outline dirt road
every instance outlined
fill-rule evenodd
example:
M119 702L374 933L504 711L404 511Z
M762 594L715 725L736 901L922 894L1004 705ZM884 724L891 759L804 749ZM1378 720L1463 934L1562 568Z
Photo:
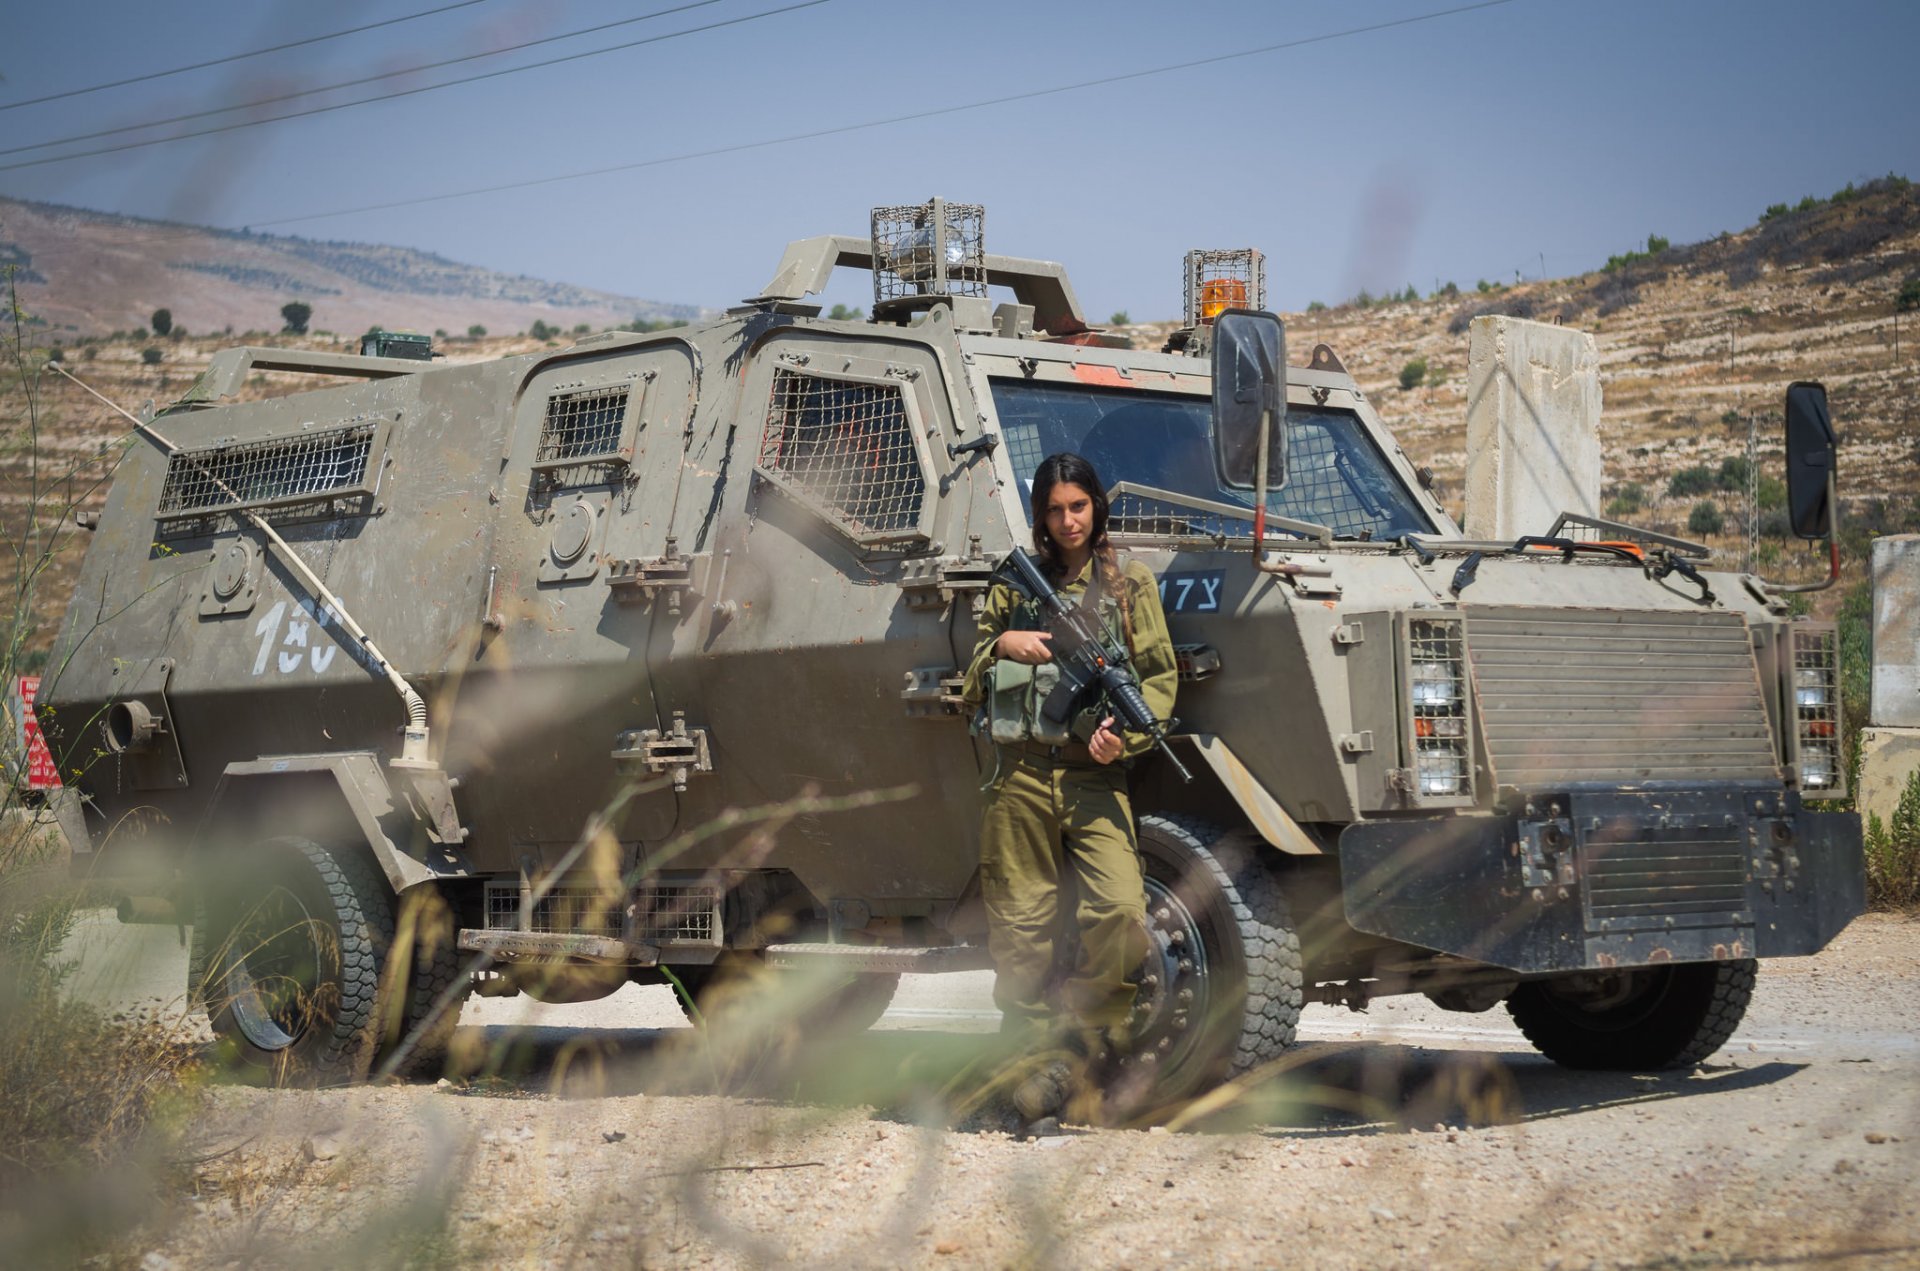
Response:
M470 1002L457 1041L490 1053L513 1077L470 1087L407 1086L304 1093L222 1088L195 1140L205 1153L187 1218L151 1244L152 1265L678 1265L1453 1266L1920 1266L1920 921L1877 914L1858 921L1821 956L1765 964L1751 1011L1729 1045L1694 1073L1597 1075L1566 1072L1535 1056L1501 1012L1451 1016L1416 999L1379 1002L1367 1015L1310 1007L1299 1046L1278 1073L1188 1129L1090 1130L1023 1144L952 1105L993 1024L985 976L911 978L877 1029L790 1065L747 1098L708 1095L713 1076L666 990L629 988L600 1003L545 1008L516 999ZM182 968L173 930L122 931L96 922L79 932L91 994L174 997Z

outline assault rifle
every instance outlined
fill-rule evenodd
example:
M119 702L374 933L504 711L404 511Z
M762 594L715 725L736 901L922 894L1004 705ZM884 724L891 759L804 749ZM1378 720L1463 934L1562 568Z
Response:
M1040 709L1047 718L1062 725L1070 719L1075 708L1096 694L1104 698L1110 715L1126 730L1147 734L1186 783L1193 777L1167 744L1165 737L1177 721L1156 719L1144 698L1124 643L1113 642L1098 619L1085 608L1070 605L1055 589L1030 555L1016 545L997 573L1011 571L1009 584L1043 606L1053 638L1052 653L1060 671L1059 679Z

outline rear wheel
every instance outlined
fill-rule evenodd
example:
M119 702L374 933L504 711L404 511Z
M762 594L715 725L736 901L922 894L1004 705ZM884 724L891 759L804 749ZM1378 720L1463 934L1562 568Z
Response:
M1122 1062L1152 1068L1156 1093L1163 1098L1181 1098L1276 1058L1293 1042L1303 1001L1300 947L1279 883L1249 849L1224 843L1220 829L1197 819L1149 816L1139 819L1139 842L1146 888L1149 952L1139 974L1132 1026L1131 1056Z
M1751 997L1757 965L1752 959L1728 962L1676 964L1607 972L1586 972L1520 984L1507 1002L1509 1013L1536 1050L1564 1067L1592 1070L1652 1070L1694 1066L1720 1048L1736 1030Z

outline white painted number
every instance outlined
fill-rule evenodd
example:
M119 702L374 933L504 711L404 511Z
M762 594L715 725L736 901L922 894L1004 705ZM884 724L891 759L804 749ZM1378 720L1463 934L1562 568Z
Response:
M282 634L282 621L288 617L287 601L279 601L259 619L254 630L261 643L251 673L257 677L264 673L271 657L280 674L291 674L306 664L316 673L325 673L339 649L330 643L323 648L317 639L310 639L310 629L315 626L323 630L332 625L335 616L330 607L316 607L311 600L301 600ZM275 657L276 644L280 649Z

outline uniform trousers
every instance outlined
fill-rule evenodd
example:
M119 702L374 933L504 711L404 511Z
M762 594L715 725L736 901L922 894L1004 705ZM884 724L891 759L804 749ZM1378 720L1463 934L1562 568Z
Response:
M996 971L994 995L1006 1032L1037 1037L1061 1029L1103 1030L1116 1041L1124 1035L1136 988L1129 978L1147 951L1143 882L1123 765L1094 763L1082 747L1049 748L1033 743L999 747L1000 777L988 793L982 836L982 891L989 923L989 946ZM1078 946L1060 986L1058 1005L1049 1000L1049 982L1065 941Z

